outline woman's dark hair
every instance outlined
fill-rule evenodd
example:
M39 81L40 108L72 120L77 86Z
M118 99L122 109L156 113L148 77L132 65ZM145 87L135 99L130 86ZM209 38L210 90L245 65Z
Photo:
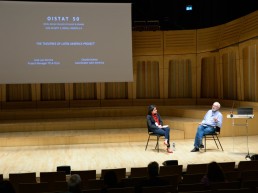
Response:
M149 177L157 177L159 174L159 164L155 161L151 162L148 164L148 169Z
M226 179L224 172L220 165L216 162L212 162L208 164L207 176L210 182L224 182Z
M152 112L155 107L156 109L156 106L155 105L151 105L149 106L148 107L148 115L152 115Z

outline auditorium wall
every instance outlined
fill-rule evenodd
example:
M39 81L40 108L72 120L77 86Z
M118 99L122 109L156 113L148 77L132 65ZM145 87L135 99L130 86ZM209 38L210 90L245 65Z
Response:
M33 84L0 84L0 109L7 109L32 108L62 108L85 107L126 106L133 106L146 105L153 102L158 105L192 105L199 104L210 105L214 99L220 100L225 106L232 106L232 101L247 102L255 107L258 100L258 48L258 11L257 11L228 23L210 28L191 30L149 31L132 31L133 57L133 82L69 83Z

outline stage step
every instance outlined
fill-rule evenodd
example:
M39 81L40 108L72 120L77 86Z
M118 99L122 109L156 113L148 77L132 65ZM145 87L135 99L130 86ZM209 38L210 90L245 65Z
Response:
M89 108L83 109L49 109L4 111L0 112L0 146L35 145L86 144L126 142L131 142L146 141L148 136L147 134L146 115L146 107L121 107L117 108L99 108L93 109ZM171 140L193 138L196 131L196 126L200 119L195 118L203 114L201 109L193 114L192 109L176 107L159 107L159 111L165 124L169 125L171 129ZM193 117L189 118L180 117L184 114L186 114Z
M131 142L146 141L147 136L146 113L146 107L123 107L97 108L67 109L54 109L20 110L0 111L0 146L31 145L75 144L93 143ZM158 110L162 117L164 124L171 128L171 140L176 139L194 139L198 124L202 119L204 115L207 111L207 107L201 106L196 107L170 106L159 106ZM235 128L232 131L232 120L225 118L228 113L228 109L222 110L224 118L221 136L232 136L232 132L235 135L245 135L246 130L241 128ZM258 134L255 126L257 121L250 120L249 129L249 135Z

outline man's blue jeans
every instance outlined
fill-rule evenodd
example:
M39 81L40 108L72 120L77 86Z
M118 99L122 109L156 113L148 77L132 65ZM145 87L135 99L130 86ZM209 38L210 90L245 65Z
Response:
M202 139L205 134L215 133L213 132L215 132L215 128L213 126L203 125L199 125L197 130L195 138L194 145L195 148L199 148L199 147L202 143Z

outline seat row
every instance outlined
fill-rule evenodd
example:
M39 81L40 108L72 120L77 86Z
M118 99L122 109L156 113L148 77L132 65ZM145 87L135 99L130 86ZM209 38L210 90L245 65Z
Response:
M251 186L243 186L237 182L223 182L213 183L209 186L205 186L205 185L200 183L192 184L185 184L171 185L171 184L164 186L150 186L141 188L141 193L191 193L189 192L196 193L207 193L205 192L214 193L232 192L251 193L258 193L258 180L254 181ZM30 183L20 184L18 192L15 193L60 193L67 192L67 187L64 183L61 188L57 186L55 190L48 190L48 183L44 183L40 182L41 183ZM138 193L136 186L123 186L125 187L113 188L108 188L106 193ZM83 189L81 193L102 193L102 186L97 188Z
M126 176L126 168L106 169L102 169L101 172L100 178L97 178L96 170L70 171L70 174L78 174L81 176L84 189L92 189L97 188L97 189L103 185L103 178L106 172L113 169L116 173L118 181L122 182L125 186L133 186L137 181L142 179L148 176L147 167L132 167L131 170L130 175ZM47 187L44 189L51 191L56 191L63 190L67 188L67 184L66 180L67 176L65 171L61 171L57 172L40 172L39 182L37 180L35 172L29 173L13 173L9 174L9 180L13 185L17 193L21 193L20 189L26 189L24 184L41 182L43 184L37 186ZM181 165L160 166L160 177L168 180L170 185L186 184L190 184L199 183L201 179L207 170L207 164L188 164L185 173L183 170L183 166ZM246 181L254 181L258 180L258 161L240 161L237 168L235 165L235 162L227 162L219 163L223 169L229 181L235 181L239 182ZM3 175L0 175L0 181L3 180ZM243 186L249 186L247 184ZM243 185L239 186L242 187Z

